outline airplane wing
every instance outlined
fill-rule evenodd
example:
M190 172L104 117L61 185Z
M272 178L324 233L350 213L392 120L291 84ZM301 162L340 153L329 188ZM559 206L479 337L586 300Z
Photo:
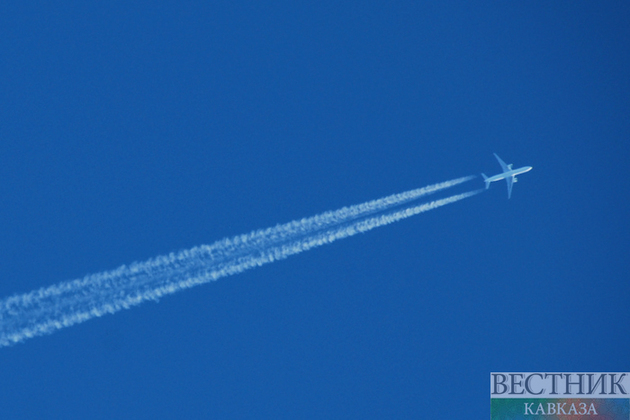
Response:
M510 170L509 166L505 164L505 163L495 152L494 155L500 164L503 171L504 172L506 172ZM511 190L511 184L508 180L509 190Z
M508 196L508 200L511 196L512 189L514 177L512 176L510 176L505 178L507 182Z

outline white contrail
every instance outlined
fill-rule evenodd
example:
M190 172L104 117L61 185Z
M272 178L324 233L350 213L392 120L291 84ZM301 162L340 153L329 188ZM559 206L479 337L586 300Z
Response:
M302 234L307 234L315 230L320 230L372 214L382 212L393 207L400 206L406 203L447 188L472 180L476 176L467 176L388 196L360 204L322 213L318 215L293 221L270 228L258 230L231 238L226 238L211 245L203 247L205 253L210 254L215 258L220 258L228 250L241 249L245 246L267 246L271 243L284 241L289 237Z
M10 345L100 316L134 306L148 300L157 300L163 296L287 257L324 244L376 228L462 199L477 194L480 190L457 195L385 214L373 215L401 205L424 195L470 180L475 177L465 177L349 207L267 229L201 246L112 270L87 276L81 279L61 283L24 294L0 300L0 347Z

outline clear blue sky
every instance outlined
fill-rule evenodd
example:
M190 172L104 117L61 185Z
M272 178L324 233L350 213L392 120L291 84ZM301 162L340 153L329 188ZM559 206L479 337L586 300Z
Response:
M532 165L534 170L520 177L509 202L503 183L464 201L273 264L0 350L0 417L4 419L309 418L487 418L489 414L489 375L491 371L629 371L629 311L630 5L627 1L451 2L358 2L98 1L22 2L10 0L0 3L0 298L173 251L464 175L499 172L493 151L515 166ZM483 187L480 177L458 191Z

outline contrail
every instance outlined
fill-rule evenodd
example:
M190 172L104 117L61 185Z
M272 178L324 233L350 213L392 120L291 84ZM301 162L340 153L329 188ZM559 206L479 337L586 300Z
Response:
M471 180L473 176L461 178L390 196L262 230L222 240L210 245L204 245L111 270L87 276L81 279L64 282L27 293L0 300L0 347L7 346L100 316L132 307L148 300L157 300L166 295L256 267L344 238L467 198L482 191L477 190L398 210L393 209L423 196Z

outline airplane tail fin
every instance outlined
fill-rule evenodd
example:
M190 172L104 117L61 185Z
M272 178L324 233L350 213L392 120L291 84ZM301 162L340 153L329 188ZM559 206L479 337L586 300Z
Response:
M481 174L484 179L486 185L486 189L488 189L490 184L489 180L488 182L488 177L483 173Z

